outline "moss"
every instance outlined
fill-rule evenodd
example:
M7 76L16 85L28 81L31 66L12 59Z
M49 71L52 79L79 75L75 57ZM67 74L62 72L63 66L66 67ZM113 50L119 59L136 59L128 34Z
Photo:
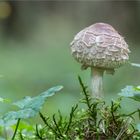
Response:
M111 101L111 105L106 105L105 101L99 99L95 99L91 98L87 90L87 88L82 82L80 78L79 77L80 85L81 85L84 96L84 97L80 102L85 104L85 108L83 109L78 108L78 105L73 106L71 110L70 114L68 118L64 118L59 111L58 115L53 115L53 117L49 118L40 113L40 117L41 117L44 123L44 124L43 128L37 130L36 137L39 139L60 140L114 140L125 140L140 139L138 130L135 127L134 121L132 118L133 114L137 112L137 111L134 112L127 115L128 114L122 114L120 113L121 107L121 98L119 98L115 101Z

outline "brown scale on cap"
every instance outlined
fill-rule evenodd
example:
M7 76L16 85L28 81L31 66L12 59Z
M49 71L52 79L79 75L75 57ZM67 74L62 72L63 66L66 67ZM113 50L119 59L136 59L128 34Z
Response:
M92 75L93 74L95 78L93 79L92 80L93 89L96 95L97 94L102 94L97 92L101 92L102 88L102 80L103 72L106 71L109 73L113 74L114 73L114 69L119 67L128 62L129 56L127 55L131 52L130 51L127 44L124 39L111 25L104 23L97 23L87 27L81 31L76 35L71 43L71 48L72 54L76 60L82 64L82 69L87 69L85 68L91 67L92 71ZM99 96L101 95L97 95L95 96Z
M71 44L71 48L72 54L77 61L81 63L82 63L82 68L86 69L88 67L95 67L102 68L107 70L110 69L114 70L114 69L119 67L127 62L129 58L128 53L130 52L128 48L128 46L123 37L120 35L118 33L111 25L103 23L96 23L84 29L77 34Z

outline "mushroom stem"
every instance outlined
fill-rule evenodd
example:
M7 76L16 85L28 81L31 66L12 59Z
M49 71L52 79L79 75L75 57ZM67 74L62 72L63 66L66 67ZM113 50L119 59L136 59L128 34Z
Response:
M92 93L92 97L98 98L102 98L103 96L103 76L104 70L99 68L91 67L91 85Z

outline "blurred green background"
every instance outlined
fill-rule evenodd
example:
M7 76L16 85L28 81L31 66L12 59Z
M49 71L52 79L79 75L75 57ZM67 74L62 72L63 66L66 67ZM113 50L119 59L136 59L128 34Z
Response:
M80 75L86 84L90 86L90 70L82 71L80 68L80 64L75 61L71 55L70 48L70 44L75 34L85 27L97 22L103 22L111 24L119 33L125 37L131 51L130 58L130 62L140 63L140 38L140 1L13 1L1 1L0 4L0 96L4 98L10 98L13 102L25 96L34 96L53 86L59 85L63 85L64 89L58 94L48 99L48 100L43 110L46 114L51 115L60 109L65 116L69 112L72 105L78 102L81 97L80 91L81 91L78 81L77 76ZM118 97L117 93L127 85L139 85L140 79L139 80L140 73L140 69L127 65L115 71L115 75L104 75L104 84L105 98L108 102L112 99ZM123 109L129 111L139 105L132 101L127 99L123 104ZM1 114L12 108L11 106L0 103L1 105Z

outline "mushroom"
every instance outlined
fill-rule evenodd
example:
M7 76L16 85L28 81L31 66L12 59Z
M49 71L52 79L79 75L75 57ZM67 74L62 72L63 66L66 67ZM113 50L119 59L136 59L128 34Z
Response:
M130 51L127 44L124 39L111 25L104 23L96 23L84 29L77 34L76 35L70 45L71 45L71 51L73 56L78 62L82 64L82 69L87 69L89 66L91 69L91 82L92 96L98 98L103 97L103 88L102 84L103 74L105 71L109 74L114 74L116 68L118 68L128 62L129 56L127 55L131 52Z

